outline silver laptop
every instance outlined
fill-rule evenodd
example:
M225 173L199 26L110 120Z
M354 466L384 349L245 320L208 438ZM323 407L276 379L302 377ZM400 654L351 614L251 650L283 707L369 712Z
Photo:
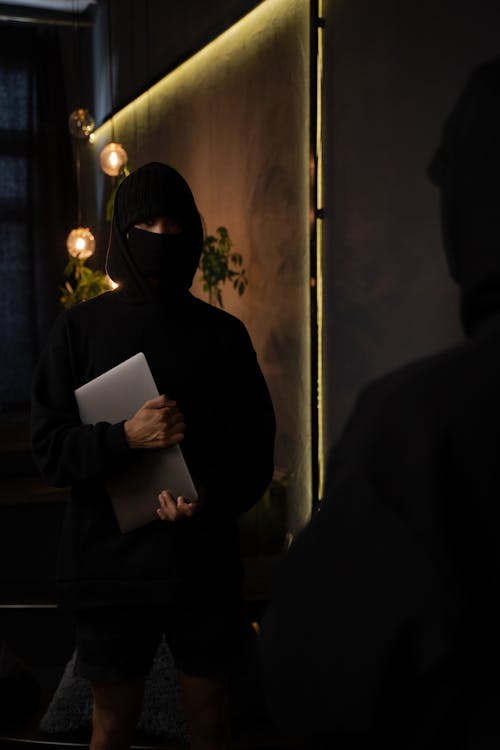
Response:
M182 495L188 500L197 500L197 493L179 445L163 449L147 449L134 451L133 461L106 483L120 529L124 533L157 519L158 495L163 489L169 490L175 497ZM75 395L83 425L103 422L115 423L131 418L146 401L158 397L159 393L144 354L140 352L77 389Z

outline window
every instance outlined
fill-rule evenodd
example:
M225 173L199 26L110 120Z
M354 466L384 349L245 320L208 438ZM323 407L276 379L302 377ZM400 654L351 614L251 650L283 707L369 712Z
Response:
M59 47L58 30L52 27L31 27L0 24L0 409L29 403L33 367L38 358L39 350L58 311L59 288L66 259L65 239L76 218L75 178L67 120L68 115Z
M23 59L20 50L9 50L4 47L0 65L0 327L0 394L2 405L28 401L34 352L33 335L30 247L30 160L32 109L32 90L29 61Z

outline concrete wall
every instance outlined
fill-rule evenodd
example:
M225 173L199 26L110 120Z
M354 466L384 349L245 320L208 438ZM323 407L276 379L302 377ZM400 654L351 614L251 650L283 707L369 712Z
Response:
M439 141L442 124L474 66L500 54L500 3L496 0L404 0L325 0L325 137L326 143L325 176L326 215L325 230L325 319L326 445L332 444L338 436L360 387L372 378L406 362L448 346L460 339L457 290L448 275L441 244L437 193L426 176L427 166Z

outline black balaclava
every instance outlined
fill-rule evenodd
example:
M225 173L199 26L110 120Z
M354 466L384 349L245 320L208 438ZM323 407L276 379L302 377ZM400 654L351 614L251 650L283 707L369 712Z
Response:
M451 274L461 287L461 318L466 333L470 335L489 317L500 310L500 59L482 65L474 71L445 124L442 142L429 168L430 179L440 188L443 240Z
M122 183L117 190L106 264L106 269L111 278L118 283L123 294L135 301L144 302L184 295L190 287L199 262L203 240L202 222L189 186L180 174L170 166L153 161L132 172ZM169 217L182 228L181 234L158 234L138 229L133 226L148 218L161 216ZM155 291L147 280L148 275L160 278L160 287Z

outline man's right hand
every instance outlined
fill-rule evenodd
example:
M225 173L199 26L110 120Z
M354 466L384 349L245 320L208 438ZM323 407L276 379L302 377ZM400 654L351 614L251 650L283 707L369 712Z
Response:
M124 426L125 437L130 449L148 449L169 447L179 442L183 439L186 427L184 423L184 417L177 406L176 402L168 399L164 394L146 402L130 420L125 421Z

